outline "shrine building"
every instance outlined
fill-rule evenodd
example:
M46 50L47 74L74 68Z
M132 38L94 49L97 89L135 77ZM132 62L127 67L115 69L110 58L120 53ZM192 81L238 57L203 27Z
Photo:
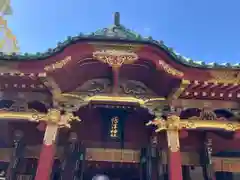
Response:
M150 37L145 38L124 27L120 22L119 13L115 13L114 24L108 28L101 29L91 34L80 34L75 37L69 37L66 41L58 43L57 47L46 52L33 54L0 54L0 179L13 180L88 180L95 179L99 176L113 180L240 180L240 64L236 65L197 62L180 55L160 41L154 40Z

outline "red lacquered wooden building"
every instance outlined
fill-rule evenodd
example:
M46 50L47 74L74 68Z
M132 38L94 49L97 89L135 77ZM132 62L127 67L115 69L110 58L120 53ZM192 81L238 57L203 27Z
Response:
M106 175L111 179L128 180L239 180L240 164L240 136L239 129L240 71L238 66L198 63L177 54L161 42L135 34L120 24L118 12L116 13L114 25L91 34L68 38L65 42L59 43L55 49L50 49L45 53L19 55L15 54L10 55L0 54L0 84L1 90L0 97L0 167L2 179L17 180L91 180L95 175L102 174Z

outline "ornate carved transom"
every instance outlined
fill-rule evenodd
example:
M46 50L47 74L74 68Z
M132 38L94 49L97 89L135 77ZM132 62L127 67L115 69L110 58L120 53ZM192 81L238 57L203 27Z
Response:
M112 49L104 49L102 50L101 50L93 52L93 58L98 60L104 63L106 63L110 65L112 67L116 68L120 67L124 64L130 64L134 62L138 59L138 55L136 53L128 51Z
M146 99L150 97L156 96L156 94L152 91L144 84L142 82L131 80L127 80L129 81L122 81L120 84L120 93L136 97L137 98Z
M90 95L94 95L100 93L110 93L111 89L111 83L109 79L94 79L87 81L84 83L74 91L79 92L88 93Z

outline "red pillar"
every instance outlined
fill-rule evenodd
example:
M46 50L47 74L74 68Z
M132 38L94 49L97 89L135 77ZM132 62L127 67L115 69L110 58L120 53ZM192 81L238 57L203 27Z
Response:
M167 134L168 146L169 149L168 154L168 171L169 180L183 180L182 171L182 164L180 148L179 138L179 134L178 130L167 130Z
M54 162L55 150L55 144L58 132L58 125L56 124L49 123L46 128L46 129L43 142L42 149L40 153L37 170L35 178L35 180L50 180L51 175L52 171L52 167Z

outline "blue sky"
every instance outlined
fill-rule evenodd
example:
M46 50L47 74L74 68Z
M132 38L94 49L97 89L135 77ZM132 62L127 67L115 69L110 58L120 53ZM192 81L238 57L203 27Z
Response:
M118 11L121 13L121 23L128 28L133 30L145 36L151 36L155 39L164 41L169 47L173 47L176 51L185 56L196 60L210 62L222 62L240 63L240 25L239 21L240 13L240 0L231 0L227 1L221 0L203 0L199 1L193 0L100 0L12 0L11 4L13 9L14 13L8 20L9 26L17 38L22 52L42 52L49 48L55 47L58 41L63 41L68 36L73 36L81 32L86 33L93 32L97 29L107 27L113 23L113 12Z

